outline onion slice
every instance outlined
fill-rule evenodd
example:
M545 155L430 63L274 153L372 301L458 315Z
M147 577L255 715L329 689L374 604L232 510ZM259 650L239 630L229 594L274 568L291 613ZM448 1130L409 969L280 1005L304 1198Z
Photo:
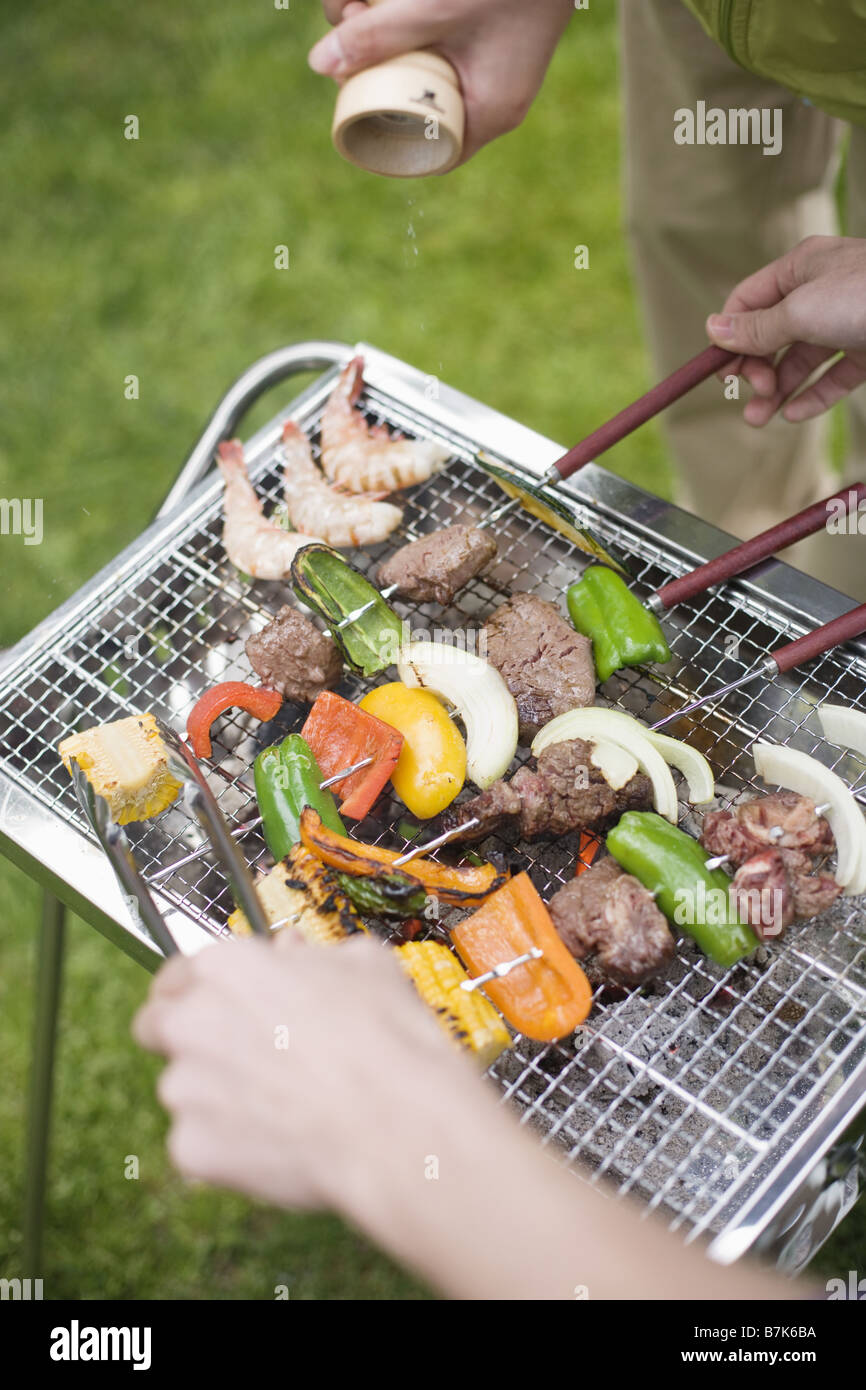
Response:
M753 746L755 768L763 780L807 796L817 803L830 804L826 816L835 837L837 850L836 880L847 894L855 895L866 891L866 822L851 792L839 776L812 756L786 746L757 742Z
M687 743L649 729L644 729L645 735L652 745L662 756L668 765L677 769L684 777L688 786L688 799L691 804L703 805L715 799L715 784L713 771L707 759L696 749Z
M661 815L676 825L678 817L678 803L676 789L669 769L663 757L653 746L639 722L624 714L596 707L586 707L571 710L553 719L539 731L532 743L532 752L536 756L551 744L572 739L583 739L592 743L608 741L618 744L634 757L639 767L651 780L653 787L654 808Z
M857 710L844 705L822 704L817 711L823 733L828 740L842 747L850 749L866 760L866 711Z
M621 745L607 740L596 740L593 745L590 761L602 774L609 786L614 790L620 790L639 771L637 759Z
M506 772L516 753L518 737L518 716L516 703L498 671L487 662L473 654L451 644L428 642L415 642L403 649L397 661L399 676L405 685L429 690L458 709L466 731L467 775L483 791Z

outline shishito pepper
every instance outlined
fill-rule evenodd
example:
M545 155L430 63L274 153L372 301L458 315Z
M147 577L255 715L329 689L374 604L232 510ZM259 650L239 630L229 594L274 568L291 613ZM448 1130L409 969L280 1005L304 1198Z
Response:
M485 985L485 992L504 1016L522 1034L538 1041L552 1041L571 1033L588 1015L592 1002L592 990L584 972L560 939L547 909L526 872L522 872L493 894L482 907L452 930L452 941L472 976L481 975L538 947L544 955L516 967L508 974Z
M391 778L395 792L414 816L425 819L436 816L452 802L463 786L466 774L466 746L453 720L449 718L442 703L431 691L412 689L398 681L380 686L366 694L360 702L360 707L401 732L403 745Z
M376 674L395 662L404 640L403 622L365 576L346 561L339 553L324 544L316 543L301 548L294 557L291 567L293 585L300 599L326 619L348 662L365 676ZM367 611L343 628L339 627L340 622L369 603Z
M359 820L366 816L395 770L403 744L403 734L373 710L368 712L363 701L360 707L330 691L324 691L316 700L300 733L309 745L326 779L343 769L372 756L373 762L337 784L336 790L341 799L340 814Z
M325 825L314 809L308 808L301 813L301 841L324 862L346 874L374 879L384 872L390 872L400 852L372 845L336 833ZM482 901L506 881L507 875L488 862L479 867L451 866L421 857L411 860L410 876L418 880L430 895L453 905L473 905Z
M410 919L424 913L427 901L427 892L418 880L398 871L390 873L383 872L374 877L364 878L342 873L335 875L342 889L351 899L358 910L376 917L394 917Z
M704 954L720 965L729 967L756 949L758 941L751 928L740 921L729 895L730 880L722 869L706 869L707 853L696 840L655 813L629 811L607 835L607 848L624 870L638 879L656 898L657 904L669 920L692 936Z
M278 746L266 749L257 756L254 766L254 781L257 800L263 823L263 832L268 847L276 862L281 861L301 838L300 819L304 807L313 807L322 823L338 834L345 834L345 828L330 792L321 790L322 773L308 745L300 735L294 734L289 736Z
M600 683L606 681L613 672L624 667L640 665L649 662L668 662L672 655L658 619L631 591L620 575L603 566L594 565L587 568L579 582L570 586L567 592L567 607L575 628L592 641L594 659Z

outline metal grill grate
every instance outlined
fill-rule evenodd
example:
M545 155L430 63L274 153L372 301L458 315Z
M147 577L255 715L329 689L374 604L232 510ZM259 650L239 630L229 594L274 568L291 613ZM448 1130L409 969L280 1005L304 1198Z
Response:
M691 1233L722 1228L863 1059L866 1042L866 935L858 906L844 900L817 922L793 928L785 942L725 974L682 937L675 965L664 980L634 994L601 990L587 1025L570 1041L544 1046L519 1037L491 1072L526 1122L588 1172L636 1193ZM86 608L69 628L0 676L0 733L5 771L43 803L46 815L84 824L69 781L56 756L56 745L68 732L150 707L180 729L200 692L215 681L249 678L243 643L289 598L286 585L242 582L225 558L221 543L221 487L204 485L195 512ZM866 766L823 742L811 712L819 699L866 705L866 662L847 651L832 653L770 685L760 680L673 730L705 751L728 798L756 789L747 749L757 735L817 753L866 801ZM632 670L611 678L600 697L651 723L700 692L735 678L769 650L806 628L735 584L665 619L675 661L652 677ZM495 604L521 590L558 602L585 561L567 542L522 511L507 517L497 535L499 554L493 568L470 584L444 613L434 606L396 605L415 633L480 626ZM503 496L474 463L474 441L445 433L380 391L367 391L368 417L409 431L434 433L455 449L446 472L405 497L405 527L413 534L479 518ZM223 934L232 903L220 873L203 858L165 876L164 869L199 846L198 829L174 808L147 825L129 827L140 867L174 905L215 934ZM250 771L256 751L301 724L307 709L286 704L275 722L261 727L237 712L224 718L214 739L213 789L230 824L256 814ZM651 538L599 514L590 519L601 539L625 551L643 596L683 570L676 556ZM506 834L490 838L547 898L574 872L575 838L527 847ZM400 805L391 798L355 831L359 837L399 846ZM273 444L258 455L252 471L260 495L275 505L282 495L279 456ZM350 558L368 572L404 538L396 533L386 544ZM269 863L262 838L253 830L241 842L251 865ZM370 685L348 675L339 691L354 700ZM300 419L317 446L318 406ZM448 912L429 929L447 939ZM683 803L682 814L697 829L695 813Z

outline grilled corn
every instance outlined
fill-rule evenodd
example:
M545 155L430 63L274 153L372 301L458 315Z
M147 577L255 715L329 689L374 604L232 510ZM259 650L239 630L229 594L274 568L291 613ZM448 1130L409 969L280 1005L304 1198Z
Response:
M61 742L57 750L68 771L73 758L86 775L95 792L107 801L114 820L119 824L149 819L167 808L175 800L181 784L169 772L166 751L153 715L148 713L110 722L71 736Z
M396 948L395 953L402 968L412 981L419 995L434 1012L443 1029L455 1043L470 1050L486 1070L510 1043L510 1035L499 1014L486 997L478 991L466 992L459 987L468 977L458 960L446 946L432 941L411 942Z
M271 926L290 926L308 942L324 945L335 944L366 928L353 905L341 888L336 874L301 845L297 843L287 857L258 881L257 891L267 920ZM250 935L250 927L243 912L237 908L228 919L228 925L236 936Z

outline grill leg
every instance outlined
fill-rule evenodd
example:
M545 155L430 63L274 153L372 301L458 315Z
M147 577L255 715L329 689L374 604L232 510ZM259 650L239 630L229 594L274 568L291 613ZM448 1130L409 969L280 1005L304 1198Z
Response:
M33 1039L28 1114L27 1158L23 1236L24 1278L42 1278L42 1238L48 1149L50 1129L56 1033L62 973L65 921L65 906L55 897L45 890L38 947Z

